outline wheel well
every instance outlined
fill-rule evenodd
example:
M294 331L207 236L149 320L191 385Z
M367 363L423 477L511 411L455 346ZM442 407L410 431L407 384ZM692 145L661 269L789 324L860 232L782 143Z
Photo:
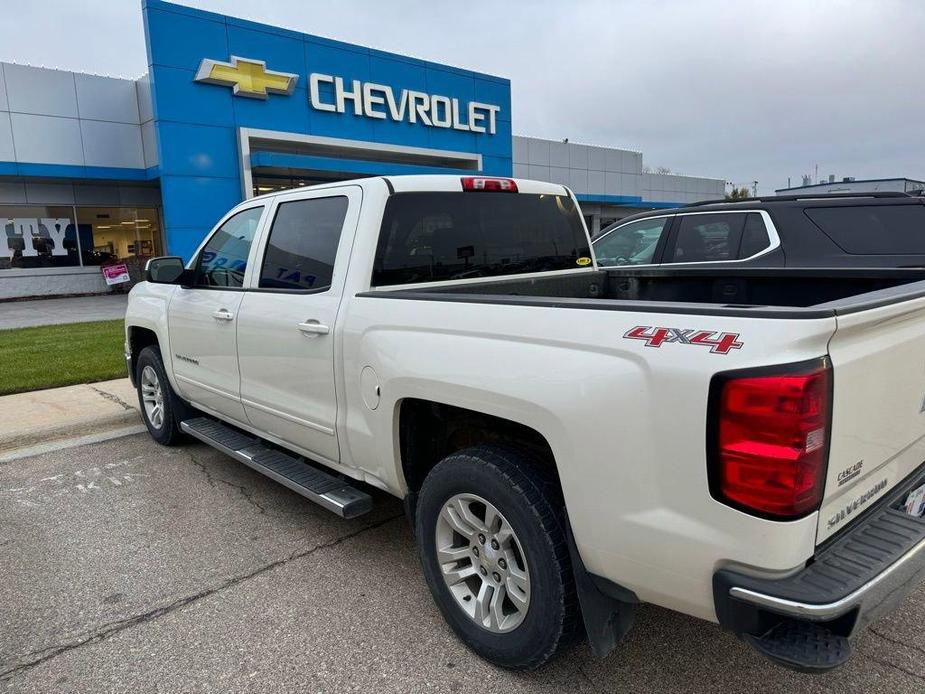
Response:
M134 326L129 328L129 344L131 356L131 378L134 384L135 373L138 357L143 349L149 346L159 346L158 338L155 332L147 328L137 327Z
M416 495L428 473L440 460L455 452L480 444L496 444L516 447L531 454L527 459L553 478L561 493L561 487L552 450L543 435L531 428L517 422L467 409L421 399L406 399L401 404L399 424L400 453L403 473L410 492Z

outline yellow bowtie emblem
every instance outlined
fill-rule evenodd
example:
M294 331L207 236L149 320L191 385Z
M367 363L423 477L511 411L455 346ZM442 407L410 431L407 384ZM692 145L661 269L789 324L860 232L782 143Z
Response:
M207 59L203 60L193 81L233 87L233 95L265 99L269 93L290 95L294 91L298 77L296 74L267 70L265 62L232 56L229 63Z

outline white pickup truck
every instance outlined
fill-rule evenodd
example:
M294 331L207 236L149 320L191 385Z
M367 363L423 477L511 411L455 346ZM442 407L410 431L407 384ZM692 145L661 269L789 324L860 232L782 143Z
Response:
M635 604L649 602L723 625L780 665L818 673L847 660L854 637L920 581L925 573L925 518L921 517L925 453L925 270L598 269L575 197L563 186L524 180L412 175L341 182L250 198L226 214L186 265L178 258L155 258L130 295L126 318L126 357L151 436L168 446L191 434L345 518L371 509L370 485L403 499L419 546L424 575L438 607L459 637L482 657L511 669L537 667L579 636L586 636L596 654L608 653L630 626Z

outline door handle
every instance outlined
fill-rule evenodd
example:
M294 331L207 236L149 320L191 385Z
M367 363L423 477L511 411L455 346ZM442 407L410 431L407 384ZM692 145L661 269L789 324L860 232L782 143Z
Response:
M304 322L299 323L297 327L298 327L300 331L306 334L316 334L321 335L328 334L330 330L329 326L321 324L316 320L309 320Z
M230 321L234 319L234 315L226 309L222 308L217 310L213 312L212 317L218 320L226 321Z

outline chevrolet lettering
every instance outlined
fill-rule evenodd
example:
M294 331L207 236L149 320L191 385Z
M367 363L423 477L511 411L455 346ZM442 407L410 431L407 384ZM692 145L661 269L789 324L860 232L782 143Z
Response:
M491 135L496 133L500 106L473 100L466 102L458 98L403 88L396 91L389 85L353 80L346 81L343 77L315 72L308 76L308 98L310 106L318 111L342 114L349 112L356 116L382 120L389 119L393 121ZM266 63L261 60L232 56L229 62L207 59L203 59L194 78L195 82L231 87L235 96L265 99L271 94L290 95L295 91L299 75L267 69Z

